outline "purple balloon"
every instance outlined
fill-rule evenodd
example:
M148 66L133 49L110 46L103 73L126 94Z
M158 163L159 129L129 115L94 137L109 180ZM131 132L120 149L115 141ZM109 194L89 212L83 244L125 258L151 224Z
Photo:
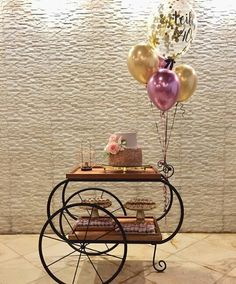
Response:
M180 86L178 77L177 76L173 71L166 69L159 69L157 72L152 75L148 82L147 87L147 91L150 99L156 107L163 111L167 111L169 109L176 103L178 96Z

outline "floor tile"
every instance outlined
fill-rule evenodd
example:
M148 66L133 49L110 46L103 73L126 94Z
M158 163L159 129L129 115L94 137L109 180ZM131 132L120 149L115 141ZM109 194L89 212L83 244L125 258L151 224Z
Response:
M18 235L16 239L12 238L4 241L4 244L16 252L21 255L29 254L29 253L37 250L38 248L38 242L39 236L37 235Z
M183 235L187 236L188 237L193 238L197 240L201 240L206 238L209 237L209 233L184 233Z
M0 243L4 243L3 244L6 242L11 241L9 240L14 240L21 236L26 236L24 235L0 235Z
M50 276L45 273L45 276L36 280L26 283L28 284L55 284L55 282Z
M217 284L236 284L236 277L232 277L227 276L223 277L216 282L214 283Z
M18 284L25 284L35 280L45 275L41 270L37 268L22 257L17 258L6 261L0 263L0 278L1 282L0 283L9 284L17 283Z
M167 265L167 269L162 273L157 273L152 266L153 250L155 246L149 245L128 245L128 249L126 261L124 267L121 272L112 283L117 284L230 284L236 284L236 253L235 246L236 234L200 234L185 233L176 235L173 244L169 243L157 246L157 261L163 259ZM0 235L0 284L55 284L55 282L45 271L40 260L38 250L38 235ZM52 239L53 235L49 235L43 243L44 248L43 252L48 264L51 264L50 268L56 275L67 283L71 283L72 281L79 255L78 251L73 253L73 249L66 243L56 237L56 240ZM109 256L92 257L95 268L99 270L102 276L106 278L114 274L118 266L119 262L114 256L122 255L122 246L118 246L108 254ZM80 266L76 275L76 279L75 283L96 284L101 282L88 258L84 255L81 259ZM98 250L104 250L104 243L91 248ZM66 256L63 260L61 256Z
M209 268L226 274L234 268L236 267L236 251L216 244L211 244L211 242L204 240L202 240L191 246L176 253L177 256L202 265Z
M4 261L18 257L19 257L19 255L11 249L9 248L5 245L0 243L0 263Z
M162 244L158 246L160 249L169 253L175 253L197 242L198 240L194 238L188 236L188 234L178 234L170 241L166 243ZM163 234L163 238L164 236L165 238L169 235L165 234Z
M221 278L215 283L218 284L236 284L236 268L233 269L228 273Z
M83 264L78 270L78 271L75 283L90 284L100 284L101 282L95 271L88 260L87 260L83 262ZM116 271L117 265L113 263L106 262L102 260L99 260L94 262L96 268L103 280L110 278L114 273L112 272ZM71 283L74 275L75 270L75 266L73 267L71 266L61 270L56 273L57 278L66 282L67 283ZM127 282L127 279L132 279L135 275L124 267L121 273L116 277L112 283L133 283L131 282ZM29 284L55 284L55 281L48 276L44 277L36 280ZM151 284L150 282L146 282L147 284Z
M211 244L214 245L224 247L229 249L234 250L236 251L236 234L224 234L220 233L222 234L213 234L208 236L205 240Z
M55 245L48 246L48 244L46 241L45 247L42 248L43 256L47 264L49 264L59 259L64 256L73 252L74 250L66 243L62 242L58 242L57 241ZM38 250L36 250L32 253L24 255L25 260L26 259L38 268L43 269L39 256L39 254ZM59 270L65 268L67 265L67 259L71 260L69 255L68 258L63 259L66 261L61 261L57 263L54 267L55 270Z
M114 279L113 283L122 284L154 284L156 283L152 281L139 276L133 275L131 275L131 276L123 271L122 270L123 276L121 274L116 278ZM41 278L26 284L55 284L55 282L50 276L46 276L42 278ZM96 282L93 277L93 279L88 280L88 275L85 276L87 277L83 280L88 284L95 284ZM81 281L81 278L78 280ZM100 282L98 281L99 284L102 282ZM123 278L123 281L122 279Z
M152 266L153 246L143 245L130 245L128 249L128 255L124 266L121 272L114 281L114 283L144 283L151 284L153 281L145 280L142 276L144 275L143 272L146 268ZM99 283L101 282L95 274L91 265L88 261L83 259L83 265L82 270L80 270L79 280L83 283L87 282L87 284L91 283L92 284ZM100 257L100 259L96 262L96 266L100 272L103 276L111 272L114 265L118 266L117 262L114 258L110 257L109 262ZM64 269L62 265L60 270L56 271L56 275L64 277L65 273L70 278L70 282L74 271L72 267ZM51 283L47 276L34 282L39 284L44 283ZM119 246L109 253L117 256L120 255L121 251L120 246ZM170 255L169 253L159 251L159 255L160 255L164 258ZM54 247L50 247L47 253L52 255L55 254ZM146 262L142 261L145 257ZM144 254L146 250L146 255ZM131 282L134 280L136 282ZM55 250L58 251L58 249Z
M146 260L151 262L153 258L154 248L154 246L152 245L141 245L129 244L128 247L128 253L127 255L128 259L142 260ZM165 258L169 256L170 254L170 253L165 251L162 249L162 245L158 245L157 248L157 253L161 258Z
M191 284L212 284L222 276L220 272L213 271L200 265L182 259L174 255L169 257L166 261L167 266L166 270L162 273L158 273L151 269L150 268L144 271L144 278L150 280L157 284Z
M129 270L136 274L140 274L145 268L144 265L147 266L152 266L153 255L154 251L154 246L150 245L141 245L129 244L128 247L127 256L125 264L125 267ZM157 249L157 253L158 257L162 259L166 259L170 254L166 252L159 249ZM119 254L119 245L116 249L111 252L112 254L117 255Z
M235 268L231 270L228 274L228 276L235 277L236 277L236 266Z
M117 282L119 284L135 284L133 283L138 284L156 284L156 282L154 282L148 279L142 278L144 277L136 276L134 274L134 276L127 279L125 281Z

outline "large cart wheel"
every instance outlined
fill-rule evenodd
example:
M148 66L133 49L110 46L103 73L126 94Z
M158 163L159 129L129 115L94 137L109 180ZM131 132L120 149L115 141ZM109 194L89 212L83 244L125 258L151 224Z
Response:
M58 283L66 284L69 283L85 283L89 284L100 283L109 283L117 277L124 265L127 253L127 245L125 232L117 218L107 210L94 204L80 203L74 203L65 206L54 213L45 223L40 234L39 241L39 253L42 264L47 273ZM113 244L115 242L119 246L111 253L105 252L102 246L104 242ZM91 216L94 209L98 210L101 217L95 219ZM107 225L102 228L99 224L99 219L103 219ZM68 210L79 218L75 221L68 213ZM52 235L51 232L51 223L54 223ZM84 213L91 211L89 216Z

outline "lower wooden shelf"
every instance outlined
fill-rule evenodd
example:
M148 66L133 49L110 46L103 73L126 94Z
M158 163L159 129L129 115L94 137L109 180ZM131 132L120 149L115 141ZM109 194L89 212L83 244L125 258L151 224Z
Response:
M104 243L104 242L109 243L123 243L124 241L123 236L119 230L115 229L118 226L109 226L105 227L92 225L93 226L82 225L84 226L78 226L76 222L73 232L68 233L68 239L75 242ZM153 244L162 240L162 235L160 231L159 227L154 217L146 217L145 220L146 224L153 226L154 228L153 232L131 232L125 231L126 234L126 239L127 243L145 243L143 244L149 243ZM127 224L136 224L136 217L131 217L124 216L120 217L116 217L124 229L125 230ZM104 217L99 217L100 221Z

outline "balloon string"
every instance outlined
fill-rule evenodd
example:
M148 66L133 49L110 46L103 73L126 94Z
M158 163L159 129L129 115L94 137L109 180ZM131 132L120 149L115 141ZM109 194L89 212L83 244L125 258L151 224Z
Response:
M160 123L162 131L161 130L162 136L162 142L163 140L162 146L163 160L165 156L165 113L162 111L160 111Z
M162 152L163 152L163 146L162 137L161 137L159 128L157 120L155 117L154 111L153 104L154 103L150 102L151 107L154 120L157 132L158 137Z
M180 109L182 112L182 116L184 119L184 117L186 111L184 107L184 104L180 103Z
M166 164L167 156L167 147L168 129L168 112L162 112L161 115L162 120L163 124L163 132L164 138L163 153L164 155L163 160L164 164ZM163 189L164 205L164 212L166 212L168 205L167 189L166 185L163 185ZM165 225L166 231L168 231L167 216L165 216ZM167 173L165 172L164 171L164 176L168 179Z
M170 70L172 70L174 65L174 63L176 63L173 58L168 58L166 59L165 60L166 64L164 68L166 68Z
M160 120L158 124L158 120L155 117L154 109L153 104L151 101L150 104L151 107L157 133L159 140L159 141L163 155L163 160L165 164L167 160L167 154L169 146L170 141L171 139L172 131L174 127L175 120L178 108L179 103L176 103L174 113L172 119L172 123L170 129L168 129L168 120L169 122L168 112L166 112L160 111Z
M177 112L178 106L179 103L177 102L175 106L175 108L173 116L172 123L171 127L169 131L169 135L168 140L166 152L168 150L169 144L171 137L172 131L174 127L175 120Z
M168 135L168 112L166 112L166 121L165 136L165 161L166 163L167 155L167 149Z
M167 186L165 185L163 186L164 200L164 211L166 211L168 204L167 190Z
M167 146L168 128L168 112L164 112L163 114L164 120L164 134L165 138L164 149L164 164L166 164L167 156ZM163 188L164 204L164 212L166 212L168 204L167 192L167 188L165 184ZM166 230L168 227L167 222L167 218L165 215L165 226ZM167 173L165 171L164 174L167 179L168 179Z
M164 132L165 136L164 149L164 163L166 163L167 157L167 142L168 138L167 140L168 136L168 112L166 112L165 114L164 112L165 124L165 128Z

